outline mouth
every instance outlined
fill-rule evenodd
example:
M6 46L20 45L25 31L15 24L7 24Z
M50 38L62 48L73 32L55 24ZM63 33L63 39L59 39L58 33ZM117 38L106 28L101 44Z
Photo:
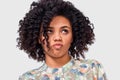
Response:
M61 49L63 45L61 44L54 44L53 47L55 49Z

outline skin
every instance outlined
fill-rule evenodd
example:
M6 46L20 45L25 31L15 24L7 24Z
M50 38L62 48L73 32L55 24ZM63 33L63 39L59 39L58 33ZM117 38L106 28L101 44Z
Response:
M54 17L50 23L47 33L49 37L48 43L49 42L50 49L45 45L47 44L45 40L44 41L42 44L43 50L44 48L45 57L45 61L48 66L54 68L58 68L62 66L68 62L69 62L70 58L70 55L68 53L70 46L72 42L72 28L68 19L62 16L58 16ZM42 34L40 37L40 44L41 42L42 40L43 42L44 37Z

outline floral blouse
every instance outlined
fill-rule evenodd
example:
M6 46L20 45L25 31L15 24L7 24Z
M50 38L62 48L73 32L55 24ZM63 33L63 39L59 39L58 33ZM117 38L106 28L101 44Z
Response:
M71 59L69 62L62 67L60 68L52 68L48 67L46 63L44 61L43 64L37 69L36 69L29 71L25 73L21 76L20 75L19 80L107 80L106 77L104 70L102 66L98 61L94 60L79 60Z

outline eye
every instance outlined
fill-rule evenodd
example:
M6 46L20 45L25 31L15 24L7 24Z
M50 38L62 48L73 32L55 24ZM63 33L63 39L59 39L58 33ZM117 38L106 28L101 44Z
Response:
M47 30L48 35L49 34L53 32L53 30L49 30L51 29Z
M69 31L67 29L63 29L62 32L62 33L67 34Z

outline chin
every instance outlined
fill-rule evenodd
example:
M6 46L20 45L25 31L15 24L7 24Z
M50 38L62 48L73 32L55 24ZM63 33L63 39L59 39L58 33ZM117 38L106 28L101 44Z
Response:
M50 57L55 58L60 58L64 57L64 54L56 53L54 54L49 55Z

